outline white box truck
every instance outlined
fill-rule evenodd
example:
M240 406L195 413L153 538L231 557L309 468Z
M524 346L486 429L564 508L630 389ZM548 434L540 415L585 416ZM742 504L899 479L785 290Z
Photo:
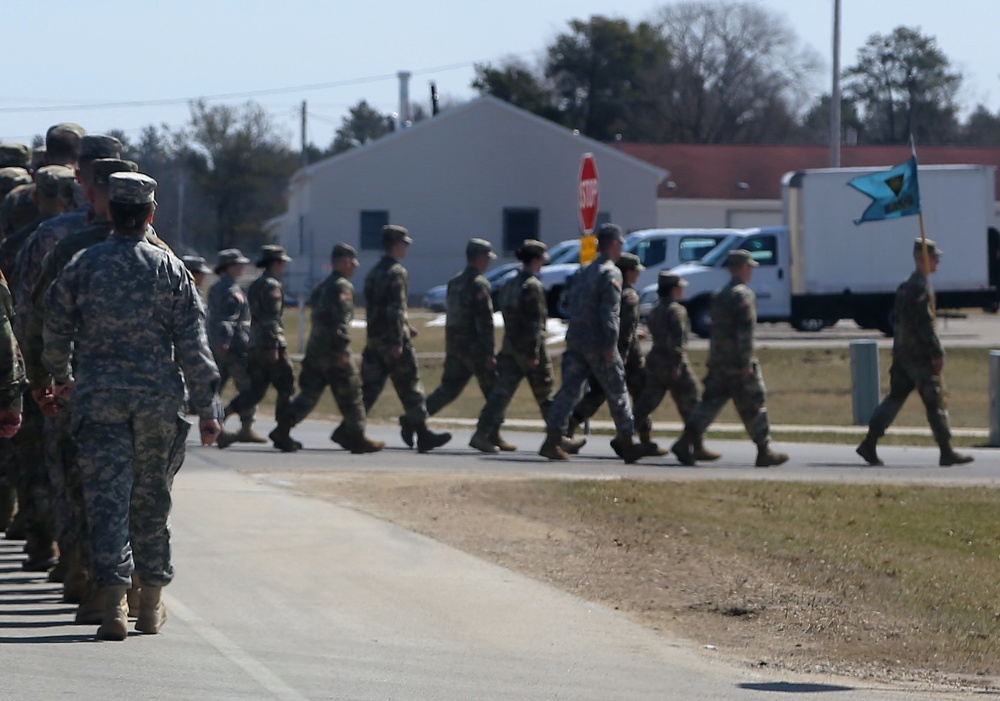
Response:
M722 267L728 250L746 247L760 264L750 284L757 294L759 321L788 321L798 330L817 331L842 319L853 319L862 328L876 328L891 336L895 289L913 271L912 244L920 235L919 217L911 216L890 220L853 224L872 200L846 184L852 178L889 168L808 169L789 173L783 177L784 226L744 230L733 234L697 263L673 269L689 281L684 301L689 310L693 330L703 338L709 335L708 301L712 292L727 282L728 272ZM995 168L975 165L920 165L918 173L927 238L935 239L944 252L940 267L932 279L939 309L980 307L994 313L998 306L1000 233L995 224ZM655 285L642 290L642 309L648 309L655 300Z

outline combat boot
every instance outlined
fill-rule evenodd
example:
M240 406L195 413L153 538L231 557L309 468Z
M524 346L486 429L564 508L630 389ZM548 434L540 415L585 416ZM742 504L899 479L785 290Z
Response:
M518 447L504 440L500 433L499 428L497 428L489 436L490 441L500 450L506 452L512 452L517 450Z
M66 603L80 604L88 597L90 589L90 579L89 572L78 552L67 553L67 572L64 579L62 600Z
M703 437L699 437L692 441L692 456L697 461L714 461L720 459L722 454L705 448L703 441Z
M781 465L789 459L789 454L778 452L771 450L769 443L765 442L758 445L758 451L755 463L755 467L768 467Z
M123 585L113 585L104 587L100 590L104 597L104 608L102 620L96 634L97 639L102 640L124 641L127 636L127 610L126 597L127 587Z
M68 561L61 553L55 566L48 574L47 581L51 583L64 583L68 570Z
M140 598L138 616L135 626L136 631L148 634L157 634L167 619L167 612L161 601L162 586L142 586Z
M650 456L661 456L666 455L669 451L664 448L660 448L658 444L651 439L651 431L638 431L639 442L644 445Z
M253 430L253 421L243 421L240 430L237 434L237 441L239 442L248 443L265 444L269 441L264 437Z
M861 443L856 447L856 453L864 459L869 465L876 466L882 466L884 463L877 454L877 439L870 432Z
M405 415L399 417L400 431L401 438L405 445L411 449L414 445L414 435L416 431L416 428L413 422Z
M106 588L97 588L89 585L87 595L80 603L75 613L74 619L76 624L87 624L102 623L104 612L106 608Z
M126 599L128 618L134 618L138 617L140 608L142 589L141 581L134 570L131 577L131 587L127 590Z
M484 453L494 454L500 452L500 448L491 439L489 435L477 429L470 440L469 446Z
M569 419L566 437L572 438L579 427L583 424L583 420L577 417L574 413Z
M218 437L216 441L216 444L219 449L225 449L238 441L238 434L234 432L223 430Z
M452 436L449 432L436 433L429 430L425 424L421 423L414 427L416 435L416 445L419 453L426 453L436 448L443 446L451 440Z
M619 436L612 440L612 446L626 464L633 464L643 457L655 455L650 446L656 444L644 444L635 442L632 435Z
M22 563L22 570L29 572L43 572L48 573L57 563L57 556L54 544L51 540L29 533L26 543L26 552L29 558Z
M13 517L16 503L16 488L4 484L0 484L0 530L6 530L10 524Z
M942 448L939 461L939 465L943 467L947 467L967 464L973 462L974 456L956 452L949 446Z
M345 432L346 438L341 444L344 448L348 450L353 454L363 454L372 453L380 451L385 447L385 443L381 441L374 441L365 436L361 431L355 432Z
M551 460L567 461L570 457L561 445L565 438L559 430L550 430L547 431L546 438L539 451L540 455Z
M19 508L15 513L5 532L5 538L8 540L25 540L26 536L26 531L27 517L25 511Z
M269 437L275 447L283 452L295 452L301 448L301 444L299 444L289 436L290 427L280 424L270 432Z
M686 429L677 441L671 446L671 451L677 458L682 465L689 466L695 466L696 460L692 453L694 440Z

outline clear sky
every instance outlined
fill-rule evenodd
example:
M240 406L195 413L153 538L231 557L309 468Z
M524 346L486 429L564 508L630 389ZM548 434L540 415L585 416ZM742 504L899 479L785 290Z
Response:
M670 2L647 0L364 0L34 0L3 3L6 65L0 95L0 139L27 141L57 121L76 121L94 133L117 127L136 137L146 124L182 126L190 115L186 100L204 95L212 102L237 104L252 99L265 107L294 148L299 146L299 109L307 99L309 141L327 147L348 108L364 98L384 113L398 108L397 70L412 70L411 99L429 104L429 82L435 81L442 99L469 99L474 62L495 62L512 55L534 63L569 20L600 14L636 21L649 18ZM995 0L842 0L842 66L850 65L868 36L907 24L937 38L941 49L966 77L962 100L970 106L983 102L994 112L1000 110L1000 64L997 60L997 23L1000 7ZM826 66L811 90L816 96L831 89L833 0L750 0L785 17L804 44L813 47Z

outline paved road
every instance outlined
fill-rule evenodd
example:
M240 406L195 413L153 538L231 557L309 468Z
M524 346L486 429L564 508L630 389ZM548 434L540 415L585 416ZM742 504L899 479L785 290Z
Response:
M595 439L581 458L560 466L536 458L539 434L510 434L525 450L505 457L479 456L464 448L470 431L458 431L453 445L429 455L391 448L376 456L351 456L330 447L327 425L308 422L295 431L307 449L287 457L265 447L238 446L227 451L194 448L175 485L174 538L177 579L168 589L169 620L161 636L133 636L125 643L92 643L93 628L68 625L73 608L58 603L58 587L20 572L18 544L0 540L0 699L163 699L542 699L593 700L699 699L777 701L825 691L824 697L865 701L941 699L945 697L822 677L790 678L723 664L716 654L641 627L613 612L346 507L283 489L281 470L468 470L546 475L556 474L728 477L863 481L884 479L968 483L995 482L1000 475L1000 454L977 449L974 467L941 471L930 449L885 448L886 469L862 468L849 447L792 445L793 462L765 473L749 467L753 448L745 441L719 442L727 457L711 468L677 468L670 460L627 467L613 457L604 439ZM375 427L373 433L400 445L394 429ZM252 473L275 469L265 480Z

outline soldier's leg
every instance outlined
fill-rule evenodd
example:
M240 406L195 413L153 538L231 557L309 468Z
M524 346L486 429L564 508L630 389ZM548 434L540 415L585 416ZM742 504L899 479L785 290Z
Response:
M498 429L504 420L506 411L524 375L521 368L516 359L512 355L505 353L500 353L497 358L498 379L488 397L477 424L477 433L481 433L486 436Z
M14 517L17 505L15 477L15 469L9 466L15 461L15 450L10 439L0 439L0 530L6 530Z
M395 390L403 406L406 418L415 426L425 424L428 416L423 386L420 380L414 349L412 345L405 345L401 356L390 366L389 375Z
M28 513L27 530L28 561L24 565L25 569L35 571L46 570L55 563L54 526L49 491L48 477L44 459L43 437L44 417L36 403L28 395L23 402L24 407L22 424L13 441L20 467L19 475L23 482L22 489L26 499L25 507Z
M606 398L603 388L600 382L592 372L588 382L588 389L576 406L573 411L570 425L581 424L593 416L604 402Z
M354 362L352 358L346 366L333 366L329 373L329 386L342 417L341 426L344 430L363 434L366 429L366 414L363 401L360 375Z
M298 380L299 386L299 393L289 403L284 411L280 414L276 408L275 417L280 426L286 426L290 429L302 421L315 407L319 401L327 385L327 378L322 368L318 367L314 361L306 357L303 362Z
M268 368L270 384L274 386L277 394L275 408L275 414L288 412L288 407L295 390L295 382L294 369L285 349L282 349L277 362L270 363Z
M377 350L369 346L365 348L362 354L362 365L361 370L362 392L365 411L369 412L383 390L389 375L387 366Z
M766 389L760 369L759 364L754 363L753 372L750 377L735 376L731 377L731 394L734 404L751 440L759 446L768 443L770 439L770 427L768 413L765 405L766 399Z
M685 364L679 370L676 378L672 379L669 390L672 399L682 420L686 422L688 417L700 400L700 391L696 380L689 367Z
M591 360L591 367L607 398L609 410L616 426L618 436L631 438L635 432L635 426L631 403L625 383L624 362L619 354L615 353L610 361L602 356L595 355Z
M730 395L725 376L721 372L710 369L703 383L704 391L701 399L691 411L685 423L685 431L699 438L704 435L708 427L715 419L722 408L729 399Z
M440 385L426 398L426 407L428 415L433 416L459 396L473 376L473 370L468 359L453 353L447 353L445 359Z
M526 359L518 358L522 371L528 380L531 389L543 419L547 420L548 413L554 398L554 369L551 357L543 346L537 363L534 368L530 367Z
M973 461L972 456L956 453L952 447L948 413L944 405L942 380L940 375L934 375L929 367L915 367L909 369L909 373L925 407L927 418L935 439L940 449L941 455L940 465L945 466L964 464Z
M476 378L484 399L488 399L498 380L498 370L496 366L492 369L487 369L483 360L479 359L472 368Z
M250 382L249 388L241 392L231 400L225 411L226 416L234 414L242 416L256 407L263 398L271 382L270 364L265 355L259 352L250 352L247 369Z
M645 383L635 402L634 409L634 416L637 429L642 432L651 431L652 427L651 415L661 403L668 389L668 382L651 368L647 368Z
M252 391L252 383L248 368L248 358L244 355L226 354L226 373L232 380L238 394ZM255 417L256 403L242 410L239 414L241 423L245 425L252 424Z
M626 387L634 405L635 400L641 392L645 381L645 376L646 372L644 359L639 351L636 350L629 353L627 357L623 359L624 363Z
M869 422L869 436L876 440L882 436L894 420L910 393L914 390L915 386L909 375L898 362L893 362L889 370L890 386L889 392L875 410Z
M558 431L560 435L565 435L572 412L578 403L583 393L584 386L592 372L591 366L583 355L575 350L567 349L562 355L562 383L551 404L546 421L547 427L550 432Z

